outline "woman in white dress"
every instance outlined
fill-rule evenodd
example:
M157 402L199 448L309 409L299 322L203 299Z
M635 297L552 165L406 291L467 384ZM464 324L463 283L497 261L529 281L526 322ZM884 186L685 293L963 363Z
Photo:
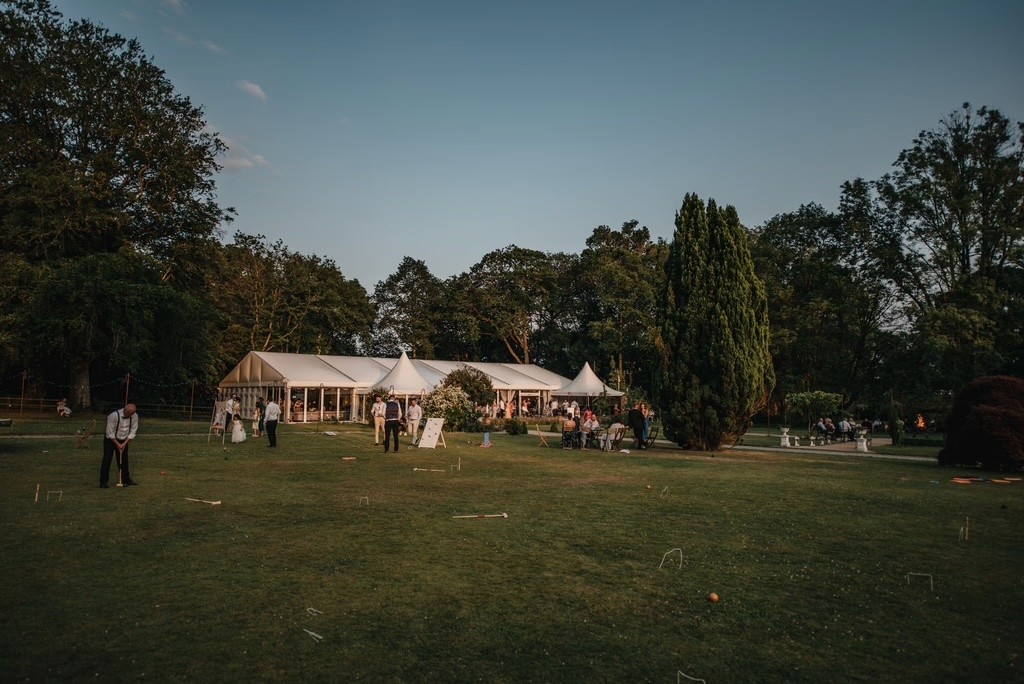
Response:
M247 436L245 431L243 422L240 415L236 414L233 418L232 423L232 435L231 439L232 443L240 443L245 441Z

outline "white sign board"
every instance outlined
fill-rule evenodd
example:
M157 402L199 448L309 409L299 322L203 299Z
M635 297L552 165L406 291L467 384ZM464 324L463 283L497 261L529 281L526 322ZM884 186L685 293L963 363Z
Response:
M436 448L439 438L442 445L446 447L441 430L444 422L444 418L428 418L417 445L420 448Z

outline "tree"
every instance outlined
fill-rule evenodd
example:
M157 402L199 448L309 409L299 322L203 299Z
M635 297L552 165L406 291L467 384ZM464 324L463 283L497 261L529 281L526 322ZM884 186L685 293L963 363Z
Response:
M469 308L469 312L484 324L486 332L502 345L515 363L531 364L531 341L539 319L545 298L554 285L555 275L549 257L542 252L517 247L513 245L487 254L464 275L459 277L459 288L466 294L463 300Z
M1024 124L1011 122L998 111L982 107L974 111L967 103L940 122L938 129L922 131L910 147L899 155L893 172L870 184L859 180L844 185L844 196L866 208L869 256L901 300L903 317L916 333L912 344L918 392L939 388L951 393L977 375L1021 368L1021 341L1024 337L1024 301L1020 298L1024 256Z
M226 148L188 99L177 94L163 72L150 61L137 42L124 39L88 21L65 22L46 0L8 1L0 12L0 127L0 225L5 236L0 251L46 269L46 277L79 274L97 266L95 260L79 264L78 260L108 255L108 262L131 260L128 251L159 259L161 279L170 283L190 253L179 246L207 240L232 213L216 203L214 175L219 169L216 158ZM118 354L88 347L81 338L71 337L65 354L74 370L73 386L90 388L89 367L111 363ZM21 329L32 327L27 315L59 316L62 308L49 313L27 304L27 296L5 301L0 317ZM96 317L93 329L102 339L116 340L125 323L123 311L119 317ZM17 353L24 365L41 362L42 347L23 337ZM157 335L157 330L136 330L143 339ZM79 395L80 406L89 406L90 398L87 391ZM134 284L121 278L116 283L122 290ZM143 311L139 320L149 320Z
M474 405L485 405L493 402L495 396L492 382L489 376L475 368L467 366L453 370L447 375L442 383L443 386L453 386L461 388Z
M153 386L188 386L193 378L204 377L213 368L214 352L207 342L211 337L210 322L205 303L161 281L162 267L156 260L126 248L117 254L97 254L69 261L65 268L42 268L29 311L36 313L27 329L38 353L58 360L63 366L73 368L75 378L89 377L94 370L109 377L122 377L127 373L143 376ZM91 406L90 386L74 383L69 398L74 406ZM136 400L170 398L161 393L144 395L136 389Z
M236 232L233 243L225 247L224 273L218 287L218 304L225 319L229 321L222 346L225 362L233 362L250 350L326 354L356 354L360 340L368 338L374 315L372 306L365 291L357 281L346 279L332 260L313 255L297 254L288 249L280 239L270 244L265 237Z
M581 293L573 302L582 320L582 331L577 336L584 348L576 358L572 370L578 370L579 358L591 360L596 372L621 379L620 391L636 382L651 387L658 368L655 345L658 299L664 284L664 265L668 246L662 241L652 242L648 228L633 220L624 223L618 232L602 225L596 228L586 242L580 261L576 287L567 289Z
M889 339L883 329L892 323L893 301L890 290L865 260L860 228L862 223L855 204L844 205L841 213L828 212L818 204L802 205L797 211L775 216L752 233L754 262L767 291L773 363L778 381L776 393L780 395L820 388L843 395L843 404L878 396L889 387L877 387L877 370L884 359Z
M817 418L834 416L838 412L843 398L838 394L819 391L790 393L785 398L787 410L805 418L809 433Z
M372 299L376 309L376 319L373 336L373 347L376 353L387 356L398 356L403 351L407 351L412 358L433 358L435 354L434 340L438 329L437 319L442 288L441 280L432 275L424 262L405 256L396 272L383 281L378 282Z
M716 450L726 438L743 434L751 417L766 401L775 383L769 347L767 302L763 286L755 273L745 234L734 207L719 208L713 199L706 205L694 194L687 194L675 220L676 227L666 263L666 287L662 302L658 346L662 356L664 383L659 394L665 434L685 449Z

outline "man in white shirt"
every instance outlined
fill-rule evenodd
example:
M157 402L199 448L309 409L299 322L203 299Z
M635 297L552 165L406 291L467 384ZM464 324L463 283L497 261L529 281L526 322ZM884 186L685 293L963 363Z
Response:
M280 405L272 398L268 402L265 409L265 426L267 435L270 443L269 447L277 447L277 439L276 432L279 420L282 414Z
M412 444L416 444L418 437L419 424L422 417L422 409L418 404L417 399L413 398L410 402L407 413L407 428L412 438Z
M370 414L373 419L375 440L375 445L379 445L379 435L384 430L385 424L385 405L381 397L378 394L375 398L374 404L371 407Z
M130 486L138 484L130 478L128 458L128 450L130 442L136 437L139 420L135 404L128 403L123 409L119 409L109 414L106 423L104 442L104 452L100 474L100 488L108 488L110 467L116 451L119 471L119 479L118 486Z

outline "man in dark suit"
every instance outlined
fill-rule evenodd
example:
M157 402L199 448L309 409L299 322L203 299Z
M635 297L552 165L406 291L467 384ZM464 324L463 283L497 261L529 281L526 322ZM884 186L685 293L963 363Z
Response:
M639 401L628 411L627 418L627 425L633 430L638 450L642 450L646 449L645 441L643 437L645 428L646 421L640 406Z

